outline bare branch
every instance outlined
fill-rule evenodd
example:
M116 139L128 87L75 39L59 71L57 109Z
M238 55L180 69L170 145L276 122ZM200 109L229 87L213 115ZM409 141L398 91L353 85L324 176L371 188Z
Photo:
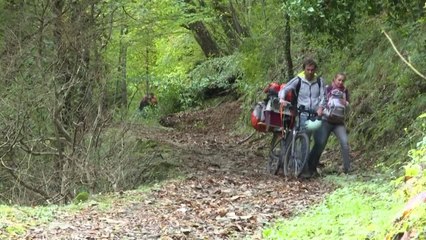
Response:
M47 193L37 188L31 186L22 180L17 176L12 168L6 168L9 173L19 184L27 189L40 195L45 199L48 199L49 197ZM2 159L2 164L4 164L3 160Z
M38 152L34 151L31 149L21 141L19 142L22 144L17 146L19 147L24 151L29 154L36 156L48 155L53 156L58 156L60 155L56 152Z
M413 65L406 60L398 50L392 40L387 33L383 30L382 31L388 39L395 51L402 60L405 63L418 75L424 79L426 79L426 76L425 76L418 71Z

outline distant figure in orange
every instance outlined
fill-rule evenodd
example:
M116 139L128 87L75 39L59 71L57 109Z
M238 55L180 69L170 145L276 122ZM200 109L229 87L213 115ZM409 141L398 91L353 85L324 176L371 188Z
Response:
M157 103L157 99L153 93L148 93L148 94L144 96L140 103L139 108L140 111L142 111L145 107L150 106L155 106Z

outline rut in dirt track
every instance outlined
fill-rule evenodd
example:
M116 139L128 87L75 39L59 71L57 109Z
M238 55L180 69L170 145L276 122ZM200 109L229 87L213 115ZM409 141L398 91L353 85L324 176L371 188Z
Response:
M52 223L34 228L27 239L112 239L217 239L240 238L247 236L257 239L261 238L261 230L267 224L279 218L287 217L321 200L331 187L317 179L308 181L286 180L281 176L273 176L266 173L265 145L260 140L238 144L244 137L231 132L241 112L238 102L228 102L216 107L196 112L188 112L166 117L161 122L170 128L150 128L138 127L141 137L161 142L174 149L172 157L178 161L188 177L182 180L172 180L145 193L138 191L128 191L116 196L111 209L102 212L96 203L88 207L81 212L71 215L61 215Z

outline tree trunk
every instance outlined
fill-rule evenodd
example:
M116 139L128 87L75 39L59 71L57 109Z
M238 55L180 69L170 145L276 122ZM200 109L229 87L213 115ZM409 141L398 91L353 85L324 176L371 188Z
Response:
M217 57L221 55L221 52L216 42L203 22L199 21L195 21L190 23L189 23L187 27L189 29L193 32L195 39L201 48L203 52L206 57ZM184 11L190 14L196 13L195 12L194 8L188 8ZM194 4L192 0L185 0L186 4L194 6Z
M250 37L250 35L249 30L241 25L239 19L238 21L237 12L235 9L232 0L229 0L230 8L231 11L233 24L232 25L235 30L238 34L239 36L246 37Z
M232 15L228 12L231 12L217 0L213 0L213 6L216 11L217 11L221 21L220 22L229 42L228 45L229 45L229 49L231 52L238 48L240 44L240 41L238 37L237 33L233 27Z
M124 40L125 36L126 35L128 30L127 26L123 25L121 28L120 35L121 40L120 41L119 65L119 69L118 69L121 75L121 78L119 82L119 86L120 91L119 96L120 101L119 103L122 108L127 108L127 55L127 44Z
M287 80L288 80L294 77L293 65L291 53L291 33L290 16L286 13L284 13L285 26L284 35L284 56L287 67Z
M216 42L213 38L203 22L199 21L194 22L189 24L189 28L194 34L194 36L197 42L200 46L203 52L206 57L217 57L221 55L221 53Z
M63 172L66 160L64 156L64 144L62 140L65 131L63 123L70 122L69 115L65 113L65 118L61 117L61 113L64 106L67 108L67 113L70 109L69 98L61 96L61 94L57 89L58 92L53 115L53 121L55 124L56 145L57 155L55 158L54 174L55 178L54 182L56 183L55 190L61 200L62 204L65 196L65 189L62 188L67 184L64 182L66 178L64 172ZM61 86L69 82L71 78L68 69L69 62L66 58L66 48L67 44L65 43L63 34L64 28L63 12L64 2L63 0L55 0L53 3L53 13L55 14L54 27L54 38L57 60L56 69L58 86Z
M146 50L146 59L145 57L146 63L145 69L146 81L146 95L147 97L150 92L149 77L149 49L147 45Z

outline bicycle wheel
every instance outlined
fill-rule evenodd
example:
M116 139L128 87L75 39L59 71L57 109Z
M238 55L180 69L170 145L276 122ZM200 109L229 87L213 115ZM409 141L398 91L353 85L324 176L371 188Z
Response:
M270 150L269 155L269 160L267 168L268 172L272 174L277 175L279 171L280 167L279 165L281 153L281 143L280 145L281 140L281 136L278 134L274 133L273 137L272 137Z
M285 154L283 167L284 169L284 175L288 177L293 176L297 178L301 173L307 161L309 152L309 139L307 133L301 132L296 134L294 141L289 143ZM292 139L292 136L289 137Z

